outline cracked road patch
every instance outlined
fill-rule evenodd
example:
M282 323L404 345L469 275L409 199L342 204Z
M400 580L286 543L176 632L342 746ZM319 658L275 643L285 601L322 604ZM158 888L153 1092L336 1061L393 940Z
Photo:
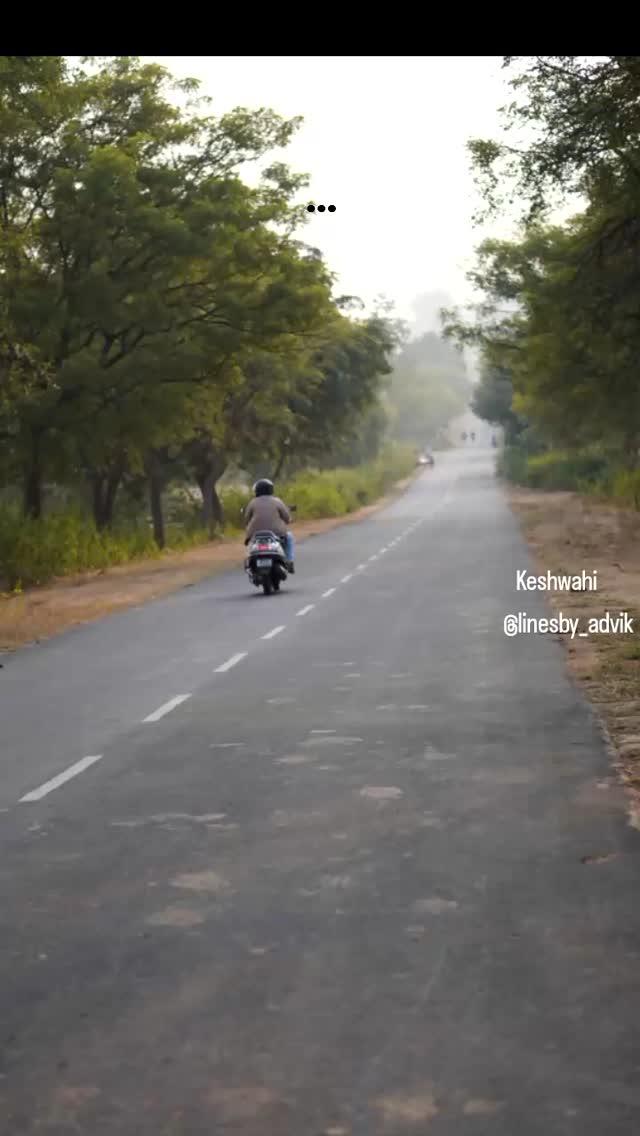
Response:
M175 877L171 880L171 886L184 889L212 894L222 894L230 889L230 884L226 879L214 871L208 870L202 872L182 874Z
M459 907L457 901L445 899L437 896L418 900L412 906L412 910L418 914L440 914L455 910Z
M170 906L153 914L147 918L146 923L152 926L161 926L181 928L187 928L196 926L204 923L205 917L202 913L192 909L176 906Z
M465 1105L463 1111L464 1115L471 1116L489 1116L494 1115L500 1111L504 1106L503 1102L496 1101L479 1098L475 1098L469 1100Z
M375 1108L382 1113L385 1124L391 1124L395 1126L399 1124L424 1125L428 1123L438 1115L440 1111L433 1092L427 1092L413 1096L397 1094L378 1098L374 1103Z

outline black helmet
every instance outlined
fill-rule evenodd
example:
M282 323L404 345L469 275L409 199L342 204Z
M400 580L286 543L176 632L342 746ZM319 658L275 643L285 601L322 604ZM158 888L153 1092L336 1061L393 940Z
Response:
M253 487L253 491L256 496L271 495L274 493L274 485L272 481L266 478L262 478L257 481Z

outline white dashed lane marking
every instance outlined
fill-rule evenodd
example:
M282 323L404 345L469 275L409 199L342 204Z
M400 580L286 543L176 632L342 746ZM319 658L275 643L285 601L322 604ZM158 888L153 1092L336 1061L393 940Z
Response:
M158 721L173 709L191 697L190 693L176 696L164 704L157 710L143 719L143 723L150 723Z
M40 800L48 794L100 760L103 755L91 755L82 759L43 785L20 798L21 803ZM143 723L151 723L159 721L172 710L190 698L192 694L183 694L174 697L143 719ZM396 546L424 522L425 518L421 518L368 558L370 562L374 562L382 555ZM226 673L247 657L248 651L233 654L226 662L215 668L214 673ZM286 625L279 625L262 636L262 640L271 640L285 630ZM297 616L304 616L314 608L316 604L308 604L297 612ZM337 587L331 587L322 594L322 598L327 598L336 593ZM351 572L342 577L340 583L348 583L355 573ZM367 568L367 563L360 563L355 571L362 572ZM239 745L242 743L219 743L220 748ZM315 730L312 734L328 734L336 731L325 731ZM425 709L416 706L408 709ZM447 501L440 501L441 508Z
M270 631L261 637L264 640L268 640L273 638L279 634L285 629L285 625L281 625L274 628Z
M242 652L235 654L223 664L215 669L214 673L225 673L247 656L247 652Z
M20 802L31 802L39 800L101 759L103 755L92 755L84 758L77 762L55 777L29 793L20 798Z

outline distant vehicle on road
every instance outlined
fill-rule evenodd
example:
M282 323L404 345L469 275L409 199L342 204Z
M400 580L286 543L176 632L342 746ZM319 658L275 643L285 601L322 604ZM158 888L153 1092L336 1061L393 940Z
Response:
M433 456L429 451L420 455L417 460L417 466L431 467L435 465L435 461Z

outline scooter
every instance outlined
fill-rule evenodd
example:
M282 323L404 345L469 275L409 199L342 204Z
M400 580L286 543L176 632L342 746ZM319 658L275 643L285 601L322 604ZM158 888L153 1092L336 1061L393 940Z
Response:
M280 586L288 578L289 568L285 547L281 537L272 531L265 530L256 532L251 539L245 564L245 569L252 584L258 588L262 587L264 594L269 595L280 590ZM293 514L296 510L296 506L290 506L289 511Z

